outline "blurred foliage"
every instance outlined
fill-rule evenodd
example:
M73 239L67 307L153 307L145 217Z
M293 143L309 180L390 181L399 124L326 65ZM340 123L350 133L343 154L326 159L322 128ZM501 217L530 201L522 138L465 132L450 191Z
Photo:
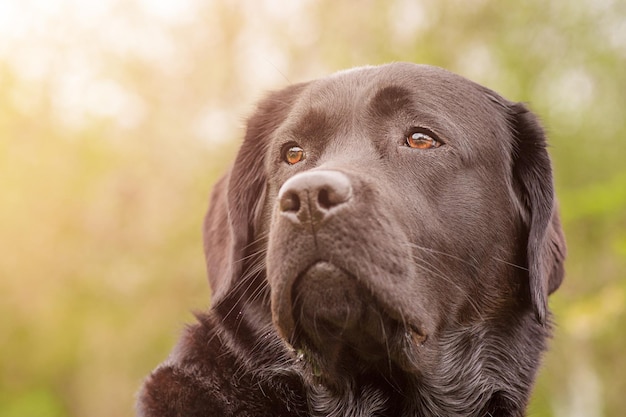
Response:
M529 102L549 131L563 220L569 244L566 284L551 298L558 327L531 403L530 416L621 416L626 408L626 332L622 331L626 313L626 2L615 0L550 1L372 0L358 2L308 1L120 1L0 1L0 317L0 417L133 416L133 395L148 372L167 355L184 323L192 320L191 310L207 308L210 296L205 278L200 229L210 187L232 159L242 133L241 123L263 91L353 66L401 60L440 65L497 90L510 99Z

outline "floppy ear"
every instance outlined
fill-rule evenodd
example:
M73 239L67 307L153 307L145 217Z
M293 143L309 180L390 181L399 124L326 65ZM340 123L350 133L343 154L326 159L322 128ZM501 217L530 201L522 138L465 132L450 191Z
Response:
M212 301L214 305L221 300L244 273L244 265L248 251L258 232L258 222L261 215L266 183L265 161L271 135L286 118L290 108L305 84L297 84L270 94L260 102L254 114L248 119L245 137L234 163L228 174L219 180L212 192L210 206L204 221L204 250L212 293Z
M209 208L204 218L203 231L203 236L204 250L208 276L209 281L213 297L220 292L223 285L227 280L230 262L230 254L232 242L231 230L229 226L227 201L226 196L229 177L228 173L221 177L213 187L211 194Z
M548 296L560 286L564 275L563 264L566 252L566 247L558 213L558 207L555 201L551 164L546 148L545 134L536 117L522 104L511 105L511 119L514 136L513 175L516 191L519 195L526 224L528 228L527 255L530 295L537 319L541 324L545 323L548 308L547 303Z

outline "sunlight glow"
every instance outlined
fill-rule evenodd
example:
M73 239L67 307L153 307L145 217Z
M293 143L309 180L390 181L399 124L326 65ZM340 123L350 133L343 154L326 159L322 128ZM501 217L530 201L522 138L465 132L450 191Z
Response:
M178 62L175 56L175 46L166 31L168 26L186 22L194 18L195 0L139 0L135 3L116 0L26 0L18 2L11 0L0 0L0 57L13 69L15 74L29 83L36 83L42 88L51 88L54 92L53 107L60 121L69 126L80 127L91 117L113 118L121 128L130 128L140 123L145 112L145 106L140 98L107 74L104 59L107 55L136 56L161 68L166 71ZM38 101L25 98L19 98L20 106L26 112L32 112ZM155 20L163 23L155 25Z

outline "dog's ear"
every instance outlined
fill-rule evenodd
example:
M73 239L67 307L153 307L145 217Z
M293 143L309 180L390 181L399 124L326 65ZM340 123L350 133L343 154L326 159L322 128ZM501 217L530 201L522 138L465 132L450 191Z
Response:
M555 198L550 158L547 152L545 134L537 118L522 104L518 103L510 106L511 122L514 137L513 162L513 173L514 185L522 206L523 215L528 231L528 236L526 253L529 278L530 296L538 322L545 323L548 308L547 303L548 295L555 291L561 284L564 274L563 264L566 252L566 247Z
M209 207L204 223L204 248L208 274L212 292L212 303L216 304L228 293L239 277L245 274L244 267L251 245L258 236L258 223L264 201L266 182L265 162L270 136L284 121L292 105L305 84L297 84L270 94L259 103L256 110L248 120L244 140L229 172L214 186Z
M232 239L228 216L227 193L227 189L229 178L229 173L221 177L213 187L211 194L209 207L204 219L203 232L204 251L207 269L208 277L213 297L221 291L222 284L226 283L230 268L230 254L232 243Z

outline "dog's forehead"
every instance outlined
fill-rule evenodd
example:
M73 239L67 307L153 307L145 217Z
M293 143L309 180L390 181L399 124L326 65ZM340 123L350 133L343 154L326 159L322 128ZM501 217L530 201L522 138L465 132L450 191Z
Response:
M437 67L405 63L396 63L375 67L360 67L339 72L310 83L295 107L295 117L310 117L311 112L321 115L328 120L339 122L350 119L374 116L384 117L400 111L406 111L436 116L442 123L453 124L466 124L477 129L492 127L499 122L506 123L503 108L507 101L496 93L465 78Z
M510 144L500 140L508 131L506 106L508 102L493 91L460 76L436 67L405 63L396 63L375 67L361 67L336 73L328 77L311 82L302 93L290 113L286 128L306 136L310 134L329 137L340 132L353 132L366 124L382 126L386 122L393 123L401 119L419 126L444 130L443 135L458 145L460 152L468 157L476 147L497 146L504 153L508 153Z

